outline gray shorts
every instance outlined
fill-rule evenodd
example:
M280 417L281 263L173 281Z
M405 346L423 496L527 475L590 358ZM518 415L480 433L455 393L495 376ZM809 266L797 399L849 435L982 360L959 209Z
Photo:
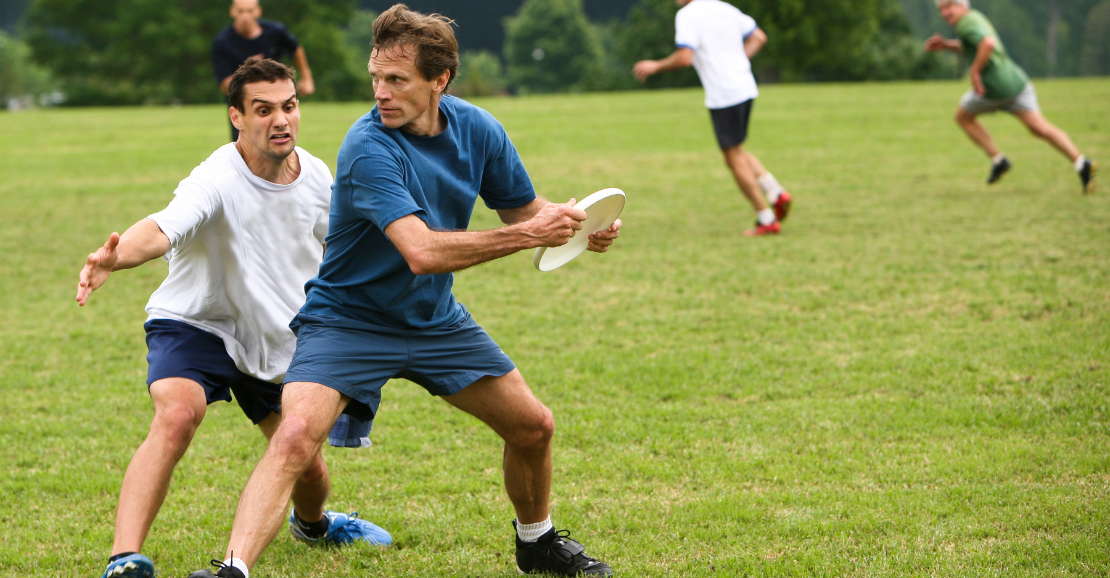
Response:
M968 90L961 99L959 105L967 114L976 115L987 113L993 113L1001 110L1013 113L1032 111L1036 112L1040 110L1036 93L1032 83L1028 81L1025 87L1018 95L1008 99L987 99L977 94L973 88Z

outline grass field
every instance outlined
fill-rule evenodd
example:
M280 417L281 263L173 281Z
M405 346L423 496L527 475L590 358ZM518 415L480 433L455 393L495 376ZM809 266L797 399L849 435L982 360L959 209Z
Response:
M513 358L557 418L554 518L624 576L1109 576L1110 553L1110 183L1086 198L1068 162L1004 115L986 121L1016 167L999 185L986 187L987 162L951 121L962 83L768 86L756 107L751 148L796 196L795 210L779 238L742 238L753 218L716 152L700 90L480 100L507 126L541 194L559 201L614 185L628 192L624 234L610 255L586 255L556 272L540 274L523 253L457 275L456 294ZM108 236L166 205L177 182L227 138L219 107L41 110L0 119L0 494L0 576L99 577L108 553L123 468L144 436L153 410L145 390L144 303L166 274L161 261L115 275L83 310L72 301L84 256ZM258 577L512 576L511 509L501 487L499 441L485 427L406 381L388 385L370 450L329 450L334 509L355 510L394 533L396 548L309 549L283 531L255 570ZM182 577L222 554L239 492L264 448L263 439L233 404L214 405L182 464L145 548L165 577ZM1110 79L1037 82L1044 112L1110 170ZM369 104L305 104L300 144L332 165L345 130ZM494 214L479 206L474 227L496 227Z

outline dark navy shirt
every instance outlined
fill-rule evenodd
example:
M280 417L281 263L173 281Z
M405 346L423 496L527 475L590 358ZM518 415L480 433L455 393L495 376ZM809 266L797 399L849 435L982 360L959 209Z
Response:
M452 295L453 273L414 275L401 254L383 232L395 220L411 214L423 220L433 230L466 230L479 195L490 209L519 209L536 198L534 188L517 152L501 124L487 112L455 97L443 96L439 109L446 120L446 130L433 137L417 136L382 125L377 107L354 123L344 139L338 155L325 256L318 276L306 284L307 301L301 310L302 315L398 329L425 329L451 326L464 320L468 312Z
M277 60L283 57L292 57L299 45L297 39L279 22L260 19L259 23L263 31L257 38L249 39L240 36L230 24L220 32L214 41L212 52L215 75L218 83L234 73L236 69L252 56L260 56L264 58Z

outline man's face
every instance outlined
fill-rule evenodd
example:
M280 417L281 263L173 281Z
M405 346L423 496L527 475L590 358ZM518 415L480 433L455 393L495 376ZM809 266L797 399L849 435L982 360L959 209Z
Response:
M262 12L261 8L257 0L235 0L231 6L230 11L231 18L234 20L233 25L236 29L245 30L251 28L261 16Z
M942 2L938 7L943 19L950 25L953 26L965 15L968 10L966 7L954 2Z
M449 76L447 72L433 80L425 80L415 66L416 49L410 45L391 47L383 51L375 50L371 56L368 68L372 78L376 102L383 124L390 128L402 128L423 116L433 107L437 105L436 97L442 94Z
M238 109L232 108L232 121L240 131L239 142L241 146L255 150L275 161L282 161L294 150L299 124L300 112L294 84L290 79L276 82L260 82L248 84L244 87L244 113L239 113Z

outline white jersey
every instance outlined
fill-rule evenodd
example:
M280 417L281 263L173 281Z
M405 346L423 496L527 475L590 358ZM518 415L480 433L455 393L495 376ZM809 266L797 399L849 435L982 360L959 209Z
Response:
M749 60L744 49L744 42L757 28L756 21L733 6L720 0L694 0L678 11L676 18L676 45L694 50L693 64L704 88L706 96L705 105L710 109L727 108L758 97L758 91Z
M169 264L169 274L147 303L148 319L175 319L220 337L239 370L264 381L279 382L285 375L295 347L295 337L287 325L305 301L304 284L318 273L328 226L332 176L327 165L297 146L301 175L290 185L274 184L252 174L233 142L220 148L181 181L170 204L164 210L149 216L170 239L170 249L164 258Z

